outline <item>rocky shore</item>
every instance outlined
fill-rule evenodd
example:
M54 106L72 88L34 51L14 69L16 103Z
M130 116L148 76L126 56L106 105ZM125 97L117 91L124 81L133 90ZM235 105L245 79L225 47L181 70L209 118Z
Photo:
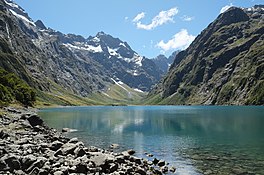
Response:
M93 146L87 147L80 141L76 138L68 138L64 136L59 132L54 129L49 128L37 114L33 110L25 109L4 108L0 110L0 174L28 174L45 175L52 174L56 175L77 174L114 174L118 175L137 174L141 175L150 174L161 174L169 172L172 173L176 170L172 167L168 167L166 162L162 160L158 160L154 158L151 160L142 159L134 156L135 151L129 150L119 153L114 153L114 152L98 148Z

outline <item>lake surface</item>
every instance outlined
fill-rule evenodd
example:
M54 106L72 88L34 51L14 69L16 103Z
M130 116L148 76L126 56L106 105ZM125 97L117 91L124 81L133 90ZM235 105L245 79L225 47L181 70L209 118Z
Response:
M137 155L147 159L146 152L152 154L157 158L164 159L177 168L176 174L242 174L240 173L264 174L264 107L226 106L130 106L120 107L97 106L93 107L69 107L46 109L40 110L39 114L49 126L60 130L65 127L75 129L78 131L67 134L71 137L77 137L84 142L87 146L92 145L108 149L109 145L115 143L120 145L119 151L126 150L131 148L137 151Z

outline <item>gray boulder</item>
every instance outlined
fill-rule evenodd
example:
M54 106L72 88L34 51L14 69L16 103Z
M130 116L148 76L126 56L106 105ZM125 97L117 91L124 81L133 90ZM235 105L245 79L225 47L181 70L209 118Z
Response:
M118 170L118 164L114 163L110 163L109 165L110 165L109 169L110 173L112 173Z
M39 125L43 125L43 121L40 117L35 114L34 114L29 117L27 119L32 127Z
M80 157L84 156L86 153L83 148L77 147L74 151L75 156Z
M173 173L177 170L176 169L175 167L170 167L169 171Z
M156 164L161 167L164 166L165 166L166 162L163 160L161 160Z
M71 143L67 143L63 145L60 149L61 150L63 155L67 155L70 154L74 155L74 150L79 146L76 144Z
M128 152L127 153L130 155L134 155L135 154L135 150L131 149L126 151Z
M63 175L65 174L61 171L58 171L54 172L54 175Z
M71 139L67 142L70 143L78 143L78 138L75 137Z
M1 159L0 160L0 170L4 170L9 167L6 165L8 164L4 163L6 162Z
M4 139L10 136L9 135L9 134L1 130L0 133L0 139Z
M34 169L38 168L38 169L42 168L47 160L46 158L42 157L38 157L36 161L25 171L28 172L28 173L33 171Z
M53 142L52 142L50 146L50 148L51 150L56 151L62 147L63 143L57 140Z
M119 144L111 144L110 147L112 149L116 149L120 147Z
M13 172L15 170L19 170L20 168L20 163L18 157L14 155L4 155L6 156L1 158L3 158L5 162L8 166L9 167L11 172Z
M141 175L146 175L146 171L145 170L141 168L137 168L136 173L137 173Z
M155 157L153 161L152 161L155 166L159 161L158 159L157 159Z
M26 155L28 156L25 156L21 158L22 168L24 170L28 169L37 159L35 156L31 155Z

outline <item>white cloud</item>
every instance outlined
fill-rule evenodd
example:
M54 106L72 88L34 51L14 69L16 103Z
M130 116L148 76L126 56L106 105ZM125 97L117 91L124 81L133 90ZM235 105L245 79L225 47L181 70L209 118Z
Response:
M181 31L177 33L167 42L165 43L162 39L159 43L158 42L156 46L162 49L163 51L167 51L172 49L176 50L177 49L182 50L187 48L195 38L196 37L187 33L189 32L185 29L182 29Z
M230 8L234 6L233 5L231 2L230 4L225 6L221 8L220 13L220 14L225 12L226 11Z
M190 16L185 15L180 18L184 21L190 21L194 20L194 17L190 17Z
M139 21L143 18L145 17L145 13L143 12L142 12L138 14L137 15L133 20L134 24L135 23Z
M125 19L126 21L130 18L126 16Z
M159 12L159 14L153 18L151 23L149 24L143 24L141 23L143 22L139 21L145 17L145 13L143 13L143 12L137 15L133 20L133 21L136 25L138 29L150 30L155 28L161 25L165 24L169 22L174 22L173 19L173 18L177 13L178 15L179 10L175 7L165 11L163 11Z

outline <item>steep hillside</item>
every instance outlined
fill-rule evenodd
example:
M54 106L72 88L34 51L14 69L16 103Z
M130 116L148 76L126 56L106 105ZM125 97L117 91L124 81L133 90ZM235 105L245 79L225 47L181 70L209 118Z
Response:
M36 99L35 93L33 89L31 88L24 82L19 78L13 74L7 72L1 68L0 69L0 106L7 105L8 105L11 103L16 103L18 102L23 105L28 106L32 106L34 103Z
M264 12L264 6L253 6L255 7L245 9L233 7L222 14L203 31L201 33L188 48L177 55L167 75L150 93L148 97L148 103L169 104L197 104L228 105L232 104L237 105L264 105Z
M0 0L0 66L7 71L14 73L36 90L38 98L37 99L46 103L51 102L55 104L66 105L79 104L83 102L85 104L90 104L89 99L82 99L88 97L92 94L107 91L109 87L115 85L115 81L122 81L133 89L139 89L143 91L148 91L154 84L158 82L162 73L152 60L146 58L139 55L125 42L104 33L100 31L96 36L85 39L81 36L72 34L65 34L46 27L40 20L34 22L25 11L11 0Z

